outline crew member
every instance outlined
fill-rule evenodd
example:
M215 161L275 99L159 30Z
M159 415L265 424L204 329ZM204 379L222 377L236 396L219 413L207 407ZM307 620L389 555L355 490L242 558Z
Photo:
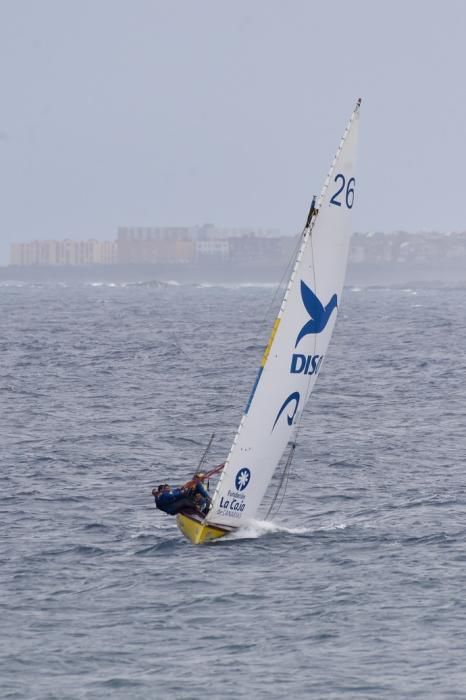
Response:
M175 515L184 509L188 508L192 509L196 508L193 497L185 487L171 489L168 484L162 484L152 490L152 494L154 497L156 507L169 515Z
M202 472L196 473L191 481L184 487L190 487L190 492L198 509L203 515L207 515L211 504L211 499L203 483L205 476Z

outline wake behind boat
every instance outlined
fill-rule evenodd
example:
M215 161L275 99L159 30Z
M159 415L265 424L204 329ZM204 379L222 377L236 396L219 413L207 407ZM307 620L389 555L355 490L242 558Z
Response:
M197 544L221 537L245 525L255 517L280 459L296 431L322 365L335 324L345 277L351 233L351 214L355 197L355 164L361 99L358 100L345 131L317 202L313 200L302 236L301 243L287 288L260 365L258 373L226 462L219 470L220 478L212 498L204 509L188 503L176 512L178 528L191 542Z

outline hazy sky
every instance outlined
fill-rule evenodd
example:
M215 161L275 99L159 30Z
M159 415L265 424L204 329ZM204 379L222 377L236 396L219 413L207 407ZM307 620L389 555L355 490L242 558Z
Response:
M466 230L464 153L466 146L466 3L462 0L360 0L324 2L285 0L0 0L0 83L2 88L0 118L0 263L7 263L10 242L37 238L114 238L117 225L182 225L211 222L221 225L274 226L286 233L296 233L304 223L310 197L319 190L357 96L362 97L357 198L354 210L355 230Z

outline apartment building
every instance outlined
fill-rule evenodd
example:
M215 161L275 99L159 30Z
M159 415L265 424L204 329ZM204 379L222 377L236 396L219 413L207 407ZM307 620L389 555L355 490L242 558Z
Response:
M117 255L117 247L115 241L98 241L94 239L83 241L78 241L66 239L61 241L53 240L47 240L43 241L37 240L25 243L16 243L11 246L10 265L74 265L115 264Z

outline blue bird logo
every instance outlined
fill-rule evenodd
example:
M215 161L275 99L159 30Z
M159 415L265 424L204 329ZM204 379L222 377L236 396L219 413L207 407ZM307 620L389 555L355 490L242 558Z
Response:
M326 326L329 320L333 310L337 307L337 295L333 294L328 304L324 307L322 303L310 288L301 279L301 292L302 300L306 310L311 318L302 328L299 333L295 345L295 349L303 337L309 334L317 334L322 332Z

